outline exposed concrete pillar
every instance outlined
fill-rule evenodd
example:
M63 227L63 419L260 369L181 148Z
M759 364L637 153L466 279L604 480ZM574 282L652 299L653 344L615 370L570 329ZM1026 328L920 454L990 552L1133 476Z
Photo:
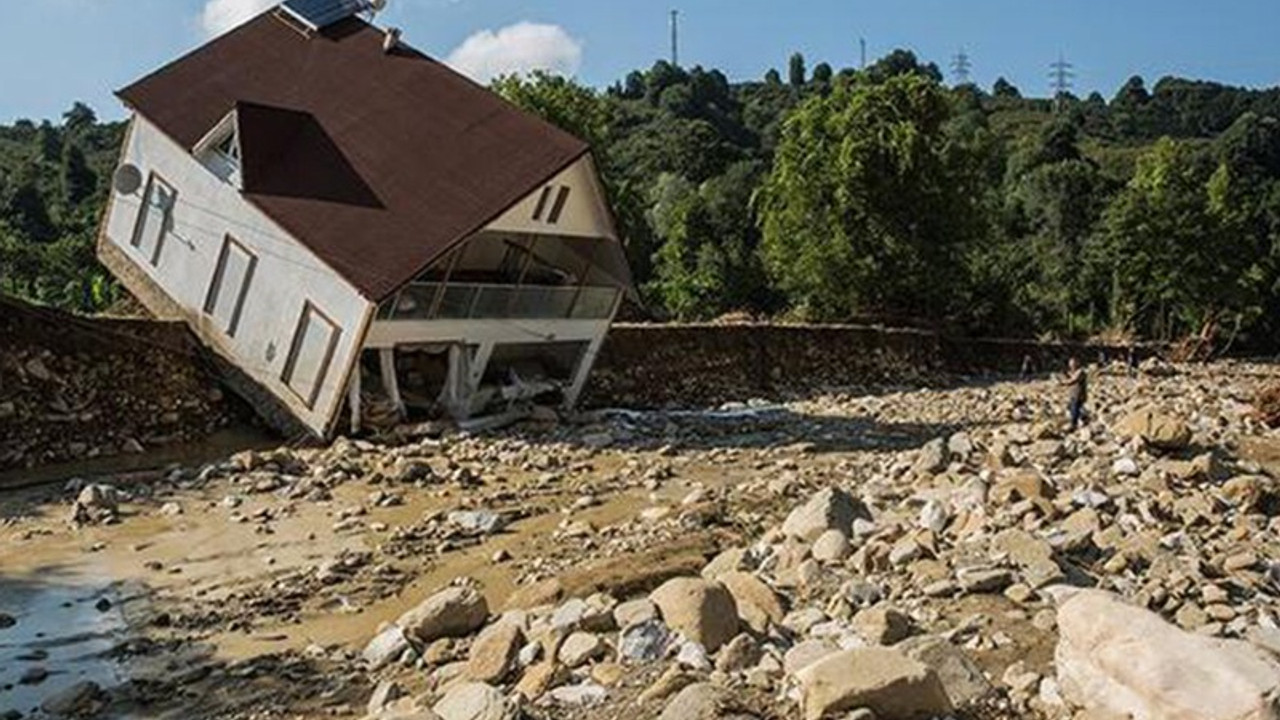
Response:
M403 420L405 416L405 408L398 385L398 379L395 364L395 348L383 348L379 350L380 372L384 388L388 394L399 419Z
M351 431L352 435L360 433L362 422L361 369L358 358L348 387L348 399L351 415L350 419Z
M597 356L608 332L602 330L589 344L583 354L575 371L570 388L565 395L564 409L568 410L576 406Z

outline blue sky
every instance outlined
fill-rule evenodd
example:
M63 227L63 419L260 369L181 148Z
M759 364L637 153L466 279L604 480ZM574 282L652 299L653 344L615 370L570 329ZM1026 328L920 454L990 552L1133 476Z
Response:
M668 53L667 12L674 6L682 11L682 62L720 68L735 79L760 77L768 67L784 68L790 52L803 51L812 64L824 59L838 67L858 63L857 38L865 36L872 59L900 45L944 66L962 46L972 58L975 80L985 86L1005 75L1027 94L1047 94L1047 65L1061 53L1076 66L1078 93L1100 90L1108 99L1128 76L1141 73L1150 82L1169 73L1255 87L1280 85L1280 0L1060 0L1051 3L1038 0L825 0L672 0L660 3L634 0L392 0L379 22L403 28L406 41L482 79L503 70L548 66L602 86ZM271 0L5 0L0 22L0 123L22 117L55 118L75 100L87 101L105 118L123 114L111 91L206 40L215 32Z

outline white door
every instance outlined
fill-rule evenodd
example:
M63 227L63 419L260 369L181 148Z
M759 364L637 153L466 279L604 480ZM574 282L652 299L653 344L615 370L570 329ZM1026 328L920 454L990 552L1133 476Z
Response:
M314 405L327 373L338 338L339 328L311 304L307 302L295 336L290 355L284 371L283 380L310 408Z
M256 263L256 258L237 242L228 236L225 240L207 300L205 310L214 320L217 326L230 336L234 336L242 313L246 296Z

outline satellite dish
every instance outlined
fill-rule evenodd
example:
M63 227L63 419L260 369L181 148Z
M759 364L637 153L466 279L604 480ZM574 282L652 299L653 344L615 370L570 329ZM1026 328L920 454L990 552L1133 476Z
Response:
M113 175L113 187L118 193L126 195L131 195L137 192L143 184L143 176L138 167L127 163L120 166Z

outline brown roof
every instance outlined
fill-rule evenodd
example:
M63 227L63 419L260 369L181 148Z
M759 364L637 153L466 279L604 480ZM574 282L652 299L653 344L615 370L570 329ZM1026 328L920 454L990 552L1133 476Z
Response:
M383 52L383 33L356 17L343 21L310 38L269 12L117 93L121 99L184 147L191 149L233 109L239 111L244 195L372 300L383 300L458 242L477 231L587 152L585 143L520 110L434 60L402 45L390 54Z

